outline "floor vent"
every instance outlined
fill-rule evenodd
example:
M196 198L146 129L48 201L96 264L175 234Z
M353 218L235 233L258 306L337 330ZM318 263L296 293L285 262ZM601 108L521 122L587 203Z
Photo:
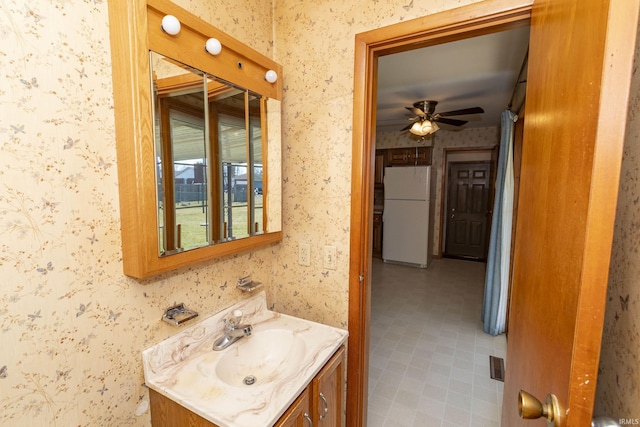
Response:
M489 356L490 362L490 375L492 379L504 382L504 377L505 371L503 358L493 356Z

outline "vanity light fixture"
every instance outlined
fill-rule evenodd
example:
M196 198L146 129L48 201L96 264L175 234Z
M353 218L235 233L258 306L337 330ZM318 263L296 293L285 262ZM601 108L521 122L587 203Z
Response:
M174 36L179 33L181 29L181 25L179 20L175 16L171 15L165 15L162 20L161 23L162 30L168 34Z
M217 55L221 52L222 48L221 42L218 39L214 38L210 38L206 41L205 46L205 50L209 53L213 55Z
M264 77L267 82L272 83L272 84L276 82L278 77L277 72L273 70L268 70L265 74L265 76Z

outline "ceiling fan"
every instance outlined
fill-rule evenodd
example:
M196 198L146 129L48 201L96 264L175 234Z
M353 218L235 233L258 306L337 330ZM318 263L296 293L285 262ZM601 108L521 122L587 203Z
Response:
M447 118L445 117L452 116L485 113L481 107L475 107L438 113L435 113L435 109L438 102L432 100L416 101L412 107L404 107L416 115L408 119L414 122L401 130L403 131L408 130L412 133L419 136L424 136L433 133L439 129L438 123L454 126L461 126L469 122L465 120Z

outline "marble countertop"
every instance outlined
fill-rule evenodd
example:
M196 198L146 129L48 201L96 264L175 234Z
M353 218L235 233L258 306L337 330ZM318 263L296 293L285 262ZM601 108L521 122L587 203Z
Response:
M265 291L261 292L212 316L143 351L143 361L145 382L152 389L221 427L268 427L273 425L303 390L333 354L347 339L348 331L267 310ZM246 386L231 386L214 374L216 365L228 352L233 352L236 345L270 329L287 329L304 342L305 351L295 369L287 369L285 374L273 381ZM243 338L223 351L212 351L213 341L223 334L223 318L236 309L243 310L243 323L252 324L253 335Z

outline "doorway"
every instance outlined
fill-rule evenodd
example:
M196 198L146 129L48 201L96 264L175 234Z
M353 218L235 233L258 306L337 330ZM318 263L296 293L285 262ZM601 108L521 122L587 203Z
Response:
M351 246L349 284L349 356L348 361L347 426L366 426L369 355L370 290L372 269L371 248L371 233L373 217L373 195L375 123L375 79L377 68L377 58L380 56L529 25L531 7L527 4L509 8L498 2L484 2L464 8L466 13L461 14L461 9L447 11L393 26L397 32L390 32L388 28L382 28L356 37L355 64L353 154L351 220ZM467 17L462 23L461 16Z
M434 42L472 36L474 32L495 31L502 25L526 24L535 20L532 26L527 108L528 124L524 130L525 140L536 143L524 145L514 268L514 287L511 298L509 357L516 361L506 373L502 425L528 425L518 415L518 390L531 390L538 395L555 395L562 406L554 408L554 416L563 426L566 413L569 427L588 425L591 421L598 368L616 202L626 121L614 119L626 116L633 65L634 43L626 43L637 31L640 1L634 0L628 5L602 0L540 1L532 10L532 1L488 0L356 36L355 64L350 274L349 322L350 336L348 418L349 425L358 426L365 424L367 359L364 355L368 339L368 291L370 267L371 199L372 151L375 90L371 83L375 77L377 57L427 41Z

